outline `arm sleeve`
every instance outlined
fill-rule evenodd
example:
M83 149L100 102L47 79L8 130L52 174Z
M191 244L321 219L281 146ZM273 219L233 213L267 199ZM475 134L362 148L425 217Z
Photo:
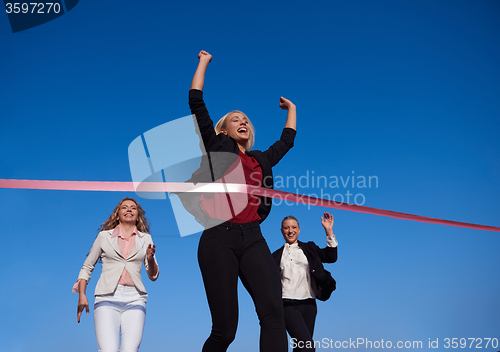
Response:
M263 152L264 156L271 162L271 166L275 166L288 151L293 147L296 134L296 130L289 128L284 128L282 133L280 139L272 145L267 150Z
M79 273L78 280L84 279L89 282L91 275L96 263L100 257L102 253L102 249L100 243L101 237L100 233L95 240L89 253Z
M332 236L333 237L327 236L327 247L337 247L338 245L338 241L337 243L336 237Z
M317 245L312 242L309 242L313 244L313 247L315 251L319 256L322 262L325 263L333 263L337 261L337 247L330 247L328 246L324 248L320 249Z
M197 134L200 136L203 143L206 151L217 151L219 143L217 136L214 129L214 124L210 117L207 109L203 99L203 91L195 89L191 89L189 92L189 106L197 124Z

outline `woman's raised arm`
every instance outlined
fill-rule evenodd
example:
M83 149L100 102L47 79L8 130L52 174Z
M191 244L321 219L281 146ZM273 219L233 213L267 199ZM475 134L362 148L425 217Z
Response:
M211 55L207 52L203 50L198 54L199 62L199 63L193 78L191 86L191 89L196 89L202 91L203 89L205 77L206 69L208 65L211 61L212 59L212 55Z
M296 130L296 106L289 100L282 97L280 99L280 108L281 108L288 111L286 125L285 123L285 128L291 128L295 130Z

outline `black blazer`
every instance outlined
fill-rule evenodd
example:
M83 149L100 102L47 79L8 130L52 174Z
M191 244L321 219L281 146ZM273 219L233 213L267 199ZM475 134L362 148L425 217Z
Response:
M209 115L203 100L203 92L192 88L189 92L189 104L199 129L198 133L207 153L202 159L201 165L187 182L213 182L221 178L234 161L238 157L239 149L237 142L232 138L221 133L217 135L214 130L214 125ZM246 154L254 157L261 166L263 179L262 186L269 189L273 189L273 178L272 167L276 165L287 152L293 147L296 130L289 128L284 128L282 133L280 139L271 146L265 151L252 150ZM178 194L185 208L205 224L208 220L208 217L199 206L200 194L192 193L185 193L183 194ZM272 199L265 197L260 197L260 202L258 210L258 214L261 218L260 222L264 221L268 215L271 209Z
M313 241L305 243L298 240L299 246L303 251L308 261L311 277L314 279L312 284L316 286L317 297L316 298L325 302L330 297L332 292L336 289L336 282L331 275L331 273L325 269L322 263L334 263L337 259L337 247L326 247L322 249L318 247ZM272 255L279 268L284 247L284 246L272 253Z

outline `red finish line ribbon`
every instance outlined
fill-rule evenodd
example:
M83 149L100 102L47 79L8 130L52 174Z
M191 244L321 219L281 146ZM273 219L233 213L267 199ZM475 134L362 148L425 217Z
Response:
M488 231L500 232L500 227L491 226L447 220L398 212L328 200L277 190L245 185L244 184L202 183L195 184L191 183L159 182L112 182L90 181L65 181L0 179L0 188L15 189L58 190L85 191L104 191L127 192L137 192L139 187L141 192L184 192L207 193L249 193L253 195L262 196L283 200L283 201L357 212L413 221Z

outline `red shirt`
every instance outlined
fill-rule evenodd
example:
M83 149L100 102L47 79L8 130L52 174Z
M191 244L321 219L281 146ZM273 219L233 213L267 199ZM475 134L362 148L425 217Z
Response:
M248 223L257 221L261 219L257 212L260 202L260 198L251 194L231 193L205 193L201 195L200 205L207 215L213 218L236 223ZM252 157L240 151L238 155L239 157L228 169L222 178L216 182L221 183L243 183L254 186L262 186L262 170L258 162Z

